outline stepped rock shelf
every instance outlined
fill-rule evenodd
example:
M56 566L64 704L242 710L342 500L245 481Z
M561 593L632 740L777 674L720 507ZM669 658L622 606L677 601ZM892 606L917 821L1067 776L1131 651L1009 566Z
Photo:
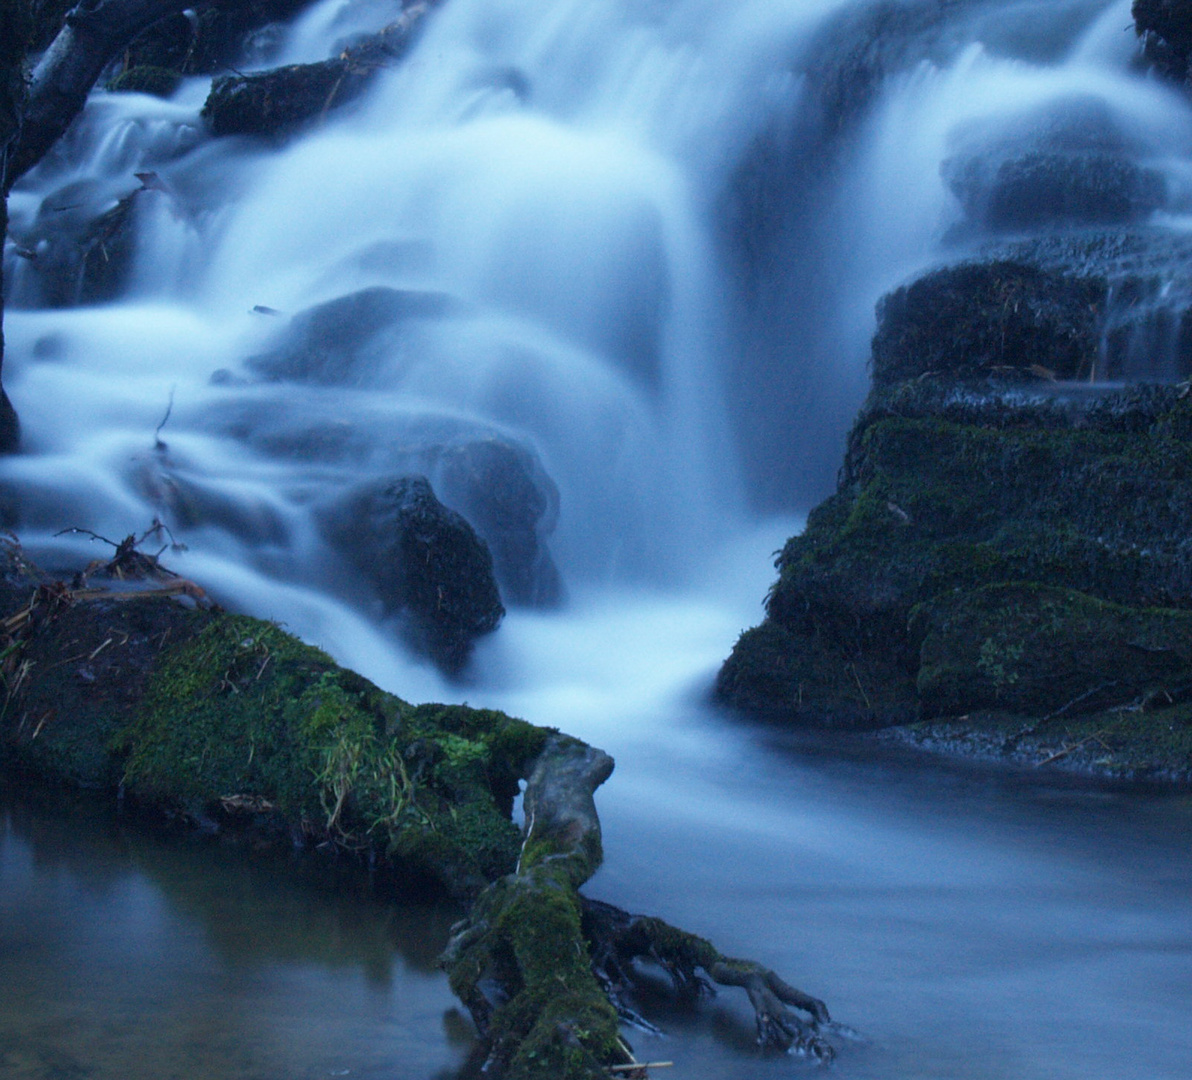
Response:
M873 356L873 389L850 435L837 492L811 513L804 533L789 540L777 558L779 577L767 595L765 622L742 635L718 676L716 697L741 711L797 726L843 730L886 730L889 736L943 752L1055 767L1123 779L1192 780L1192 416L1189 383L1113 385L1090 382L1105 314L1096 306L1096 279L1042 272L1032 265L997 260L936 270L890 295L880 306Z
M755 1010L759 1043L831 1059L833 1026L825 1006L757 963L725 957L709 942L650 917L631 915L578 892L602 862L601 834L592 794L614 769L611 757L571 737L487 709L403 702L268 622L215 609L200 588L165 571L128 539L109 562L78 573L68 585L31 565L15 542L5 545L1 585L3 709L0 715L0 768L23 781L99 789L149 814L168 815L191 827L278 845L313 846L366 859L394 895L440 893L470 906L441 960L451 985L476 1020L485 1075L559 1080L647 1074L636 1062L620 1024L648 1025L631 1005L638 960L663 968L680 992L695 998L717 984L744 988ZM525 781L525 831L511 821L520 781Z

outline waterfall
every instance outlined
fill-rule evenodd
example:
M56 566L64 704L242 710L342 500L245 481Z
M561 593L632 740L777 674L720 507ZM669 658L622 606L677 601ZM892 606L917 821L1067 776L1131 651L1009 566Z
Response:
M485 441L508 447L548 507L537 526L572 598L654 591L707 595L713 564L762 509L797 515L829 490L848 425L862 397L875 300L908 275L990 239L953 163L976 162L1075 109L1077 129L1122 133L1114 151L1162 180L1159 214L1175 229L1187 216L1192 125L1177 95L1135 72L1127 1L858 3L688 0L445 0L409 58L379 79L364 102L334 114L282 148L205 137L198 114L208 81L191 79L169 100L99 91L74 131L13 194L5 279L9 282L7 385L24 421L25 451L0 465L0 506L29 548L48 562L101 554L89 533L117 540L160 519L181 546L168 559L227 603L281 619L406 693L454 693L393 645L366 595L318 529L318 509L359 480L422 470L441 482L450 452ZM393 5L322 0L297 21L261 65L319 59L341 37L384 24ZM56 235L82 236L101 214L130 213L133 239L118 290L104 292L108 264L121 253L93 244L91 284L68 296L53 277ZM340 335L318 361L294 360L293 327L320 310ZM341 312L351 297L393 308L380 330ZM751 601L728 621L751 621L768 576L765 551L748 577Z

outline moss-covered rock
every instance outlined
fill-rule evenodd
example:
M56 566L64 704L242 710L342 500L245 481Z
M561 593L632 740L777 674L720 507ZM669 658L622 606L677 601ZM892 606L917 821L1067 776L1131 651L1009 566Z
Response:
M811 514L805 532L787 542L776 563L780 574L767 599L767 622L743 635L717 681L718 697L746 711L818 726L849 727L904 723L919 709L930 715L987 707L1045 711L1084 692L1104 665L1132 663L1135 673L1118 680L1125 699L1141 692L1148 679L1172 687L1183 678L1162 652L1163 664L1143 664L1126 645L1148 625L1172 634L1186 616L1155 609L1192 608L1192 555L1183 539L1192 514L1192 403L1175 387L1121 391L1101 396L1069 396L947 381L909 383L872 399L851 438L840 490ZM1014 596L1001 637L1017 634L1038 678L1003 682L995 695L977 665L1000 603ZM1068 660L1083 652L1090 662L1061 677ZM1000 657L1018 646L1007 637Z
M998 259L935 271L883 300L873 347L874 387L851 433L837 492L811 513L804 532L783 546L763 625L743 634L716 681L718 700L756 715L817 727L853 728L903 725L916 716L952 724L949 746L960 746L955 730L978 730L992 715L1014 716L1019 724L1150 709L1152 701L1182 707L1192 675L1192 548L1185 542L1192 520L1192 404L1186 384L1115 386L1073 381L1096 371L1098 345L1109 331L1102 312L1104 279ZM1140 746L1146 723L1114 723ZM1061 753L1056 762L1087 765L1081 754ZM1164 775L1181 771L1167 760Z
M1031 716L1102 711L1110 706L1139 708L1151 701L1173 702L1192 693L1192 612L1157 608L1144 609L1105 602L1073 590L1035 584L1006 584L945 593L911 612L911 635L920 641L917 688L925 717L956 715L982 709L993 709Z
M166 596L82 593L29 580L6 584L7 635L1 663L5 703L0 718L0 763L55 781L113 790L210 824L252 816L263 830L371 853L412 883L429 882L462 899L476 895L488 881L514 868L521 838L510 816L513 799L549 732L496 712L444 705L411 705L389 694L268 622L216 611L184 610Z

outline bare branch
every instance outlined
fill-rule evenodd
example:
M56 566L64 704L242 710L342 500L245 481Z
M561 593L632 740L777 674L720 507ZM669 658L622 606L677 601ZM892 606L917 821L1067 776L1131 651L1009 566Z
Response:
M65 25L34 68L21 129L10 149L5 191L38 162L67 129L82 110L89 93L107 64L142 30L165 17L184 10L192 0L83 0L68 14Z

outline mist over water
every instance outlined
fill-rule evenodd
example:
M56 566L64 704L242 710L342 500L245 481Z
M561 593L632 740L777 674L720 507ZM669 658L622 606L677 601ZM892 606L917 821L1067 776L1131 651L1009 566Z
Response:
M102 208L135 191L137 243L128 288L118 300L78 306L51 302L35 264L6 247L6 385L23 421L24 453L0 463L0 499L30 553L49 567L109 553L70 526L118 540L161 519L185 548L162 557L228 607L275 619L404 698L499 707L607 748L619 765L600 797L608 860L590 892L705 933L729 952L762 958L866 1035L835 1067L848 1077L1185 1078L1192 1053L1185 1027L1192 972L1187 804L1157 796L1151 803L861 756L851 761L728 721L703 703L713 676L740 631L760 620L774 552L834 483L847 429L867 389L866 363L878 297L921 270L990 241L949 184L947 163L1074 115L1119 138L1123 155L1163 177L1163 204L1143 221L1180 233L1192 219L1192 116L1183 98L1136 72L1128 0L990 0L898 4L880 36L863 33L870 6L835 0L521 0L445 0L410 57L353 106L281 149L201 136L202 80L185 85L172 100L99 93L64 145L12 195L12 235L35 235L39 214L60 226L76 204ZM355 482L403 473L446 447L493 438L524 449L558 491L557 526L545 537L567 594L559 610L511 609L458 684L406 652L317 527L316 510ZM414 314L336 371L302 379L267 379L253 361L277 348L295 314L369 288L409 294ZM725 996L709 1030L660 1000L670 1038L648 1048L697 1078L786 1076L799 1063L755 1056L745 1014ZM257 61L262 67L324 58L337 38L385 24L391 8L322 0ZM12 832L5 872L31 842Z

